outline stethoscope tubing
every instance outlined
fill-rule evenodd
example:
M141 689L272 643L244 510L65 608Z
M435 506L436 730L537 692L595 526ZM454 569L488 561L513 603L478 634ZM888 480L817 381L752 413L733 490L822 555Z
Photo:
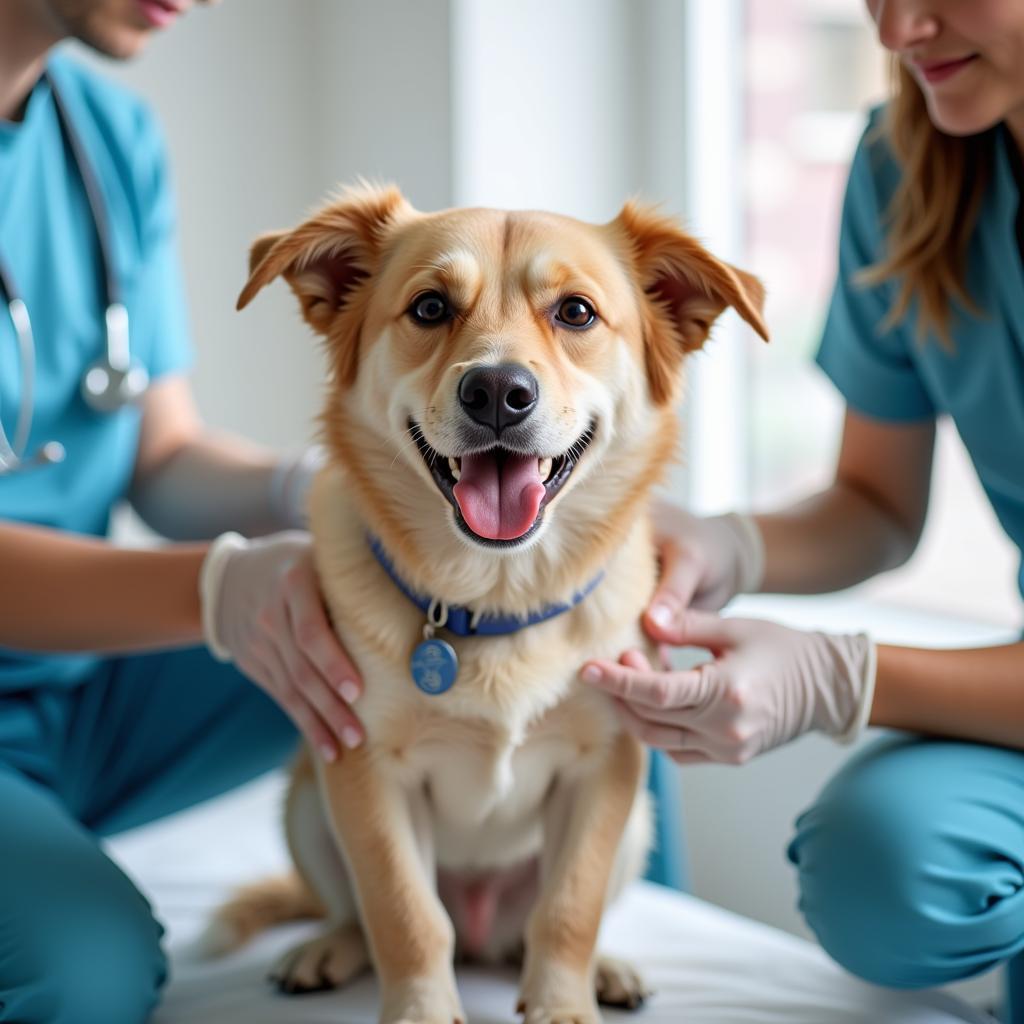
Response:
M19 363L21 370L21 397L13 442L9 441L0 422L0 469L12 468L19 462L27 447L33 416L34 405L35 355L31 324L26 305L19 296L8 301L8 311L14 325L19 351ZM0 278L4 270L0 268Z
M98 412L111 412L142 395L148 380L142 366L132 367L127 310L122 300L114 262L111 228L98 179L53 77L45 70L43 76L49 85L60 125L83 184L98 239L106 293L104 358L87 369L82 388L85 401ZM0 256L0 283L16 335L21 373L20 401L13 440L9 439L0 421L0 475L34 464L61 461L64 449L56 442L47 443L32 461L25 460L35 407L35 341L27 306L17 290L11 271ZM102 380L98 387L92 383L98 373ZM124 396L120 391L127 380L129 385Z

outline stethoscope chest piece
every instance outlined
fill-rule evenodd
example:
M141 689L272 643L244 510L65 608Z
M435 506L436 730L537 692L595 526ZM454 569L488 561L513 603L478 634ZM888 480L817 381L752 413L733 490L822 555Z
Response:
M81 384L81 391L84 401L95 411L103 413L113 413L125 406L137 402L145 392L149 383L149 376L144 366L130 355L127 311L121 303L111 303L106 310L106 325L107 345L105 354L85 371Z
M119 370L109 366L102 358L90 367L82 380L81 391L83 398L89 406L97 412L114 413L126 405L135 403L147 389L149 380L148 373L140 364L135 363L126 370Z

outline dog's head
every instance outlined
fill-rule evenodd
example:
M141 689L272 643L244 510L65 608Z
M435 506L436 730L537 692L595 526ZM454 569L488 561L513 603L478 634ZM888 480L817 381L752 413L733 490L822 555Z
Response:
M431 214L416 212L395 189L361 188L347 192L296 229L259 238L252 249L249 280L239 298L239 309L277 275L284 275L299 299L305 318L327 343L332 388L325 420L328 443L379 523L449 548L455 539L501 555L535 546L541 537L562 530L605 529L648 492L675 445L675 401L685 355L701 347L715 318L730 305L765 338L759 281L716 259L666 217L630 202L611 223L596 226L548 213L460 209Z

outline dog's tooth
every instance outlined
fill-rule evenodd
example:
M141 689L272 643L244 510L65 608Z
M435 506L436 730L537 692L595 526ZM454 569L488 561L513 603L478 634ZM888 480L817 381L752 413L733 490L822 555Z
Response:
M460 463L458 459L449 456L448 460L449 468L456 482L460 479L461 472Z
M538 468L540 476L542 480L547 480L551 473L553 462L552 458L548 457L538 459Z

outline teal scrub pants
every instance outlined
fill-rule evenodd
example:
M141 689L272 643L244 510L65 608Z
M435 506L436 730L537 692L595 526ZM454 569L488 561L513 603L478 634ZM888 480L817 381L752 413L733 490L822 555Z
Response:
M992 746L890 735L856 755L826 786L816 803L798 819L788 857L798 868L801 912L827 952L850 972L873 983L896 988L932 987L978 974L1018 955L1024 948L1024 753ZM1013 1024L1024 1024L1024 1007L1017 1006ZM1011 976L1019 974L1021 959L1011 966Z
M215 661L203 648L112 660L79 686L0 694L0 1022L15 1024L143 1024L156 1004L167 971L160 945L162 931L144 897L100 848L97 838L139 825L223 792L283 762L297 745L297 732L272 701L233 668Z

